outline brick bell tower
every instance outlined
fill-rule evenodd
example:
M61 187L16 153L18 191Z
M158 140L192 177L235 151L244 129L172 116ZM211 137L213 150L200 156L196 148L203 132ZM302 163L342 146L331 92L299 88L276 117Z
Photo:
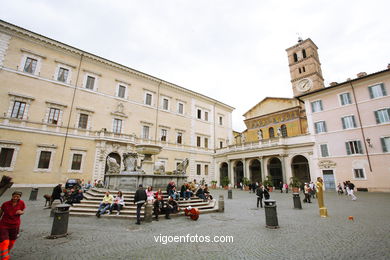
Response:
M290 71L291 81L293 89L294 96L298 96L303 94L309 92L319 89L324 88L324 80L322 75L321 66L317 52L318 48L310 38L303 40L299 37L298 43L295 45L287 49L286 50L288 57Z

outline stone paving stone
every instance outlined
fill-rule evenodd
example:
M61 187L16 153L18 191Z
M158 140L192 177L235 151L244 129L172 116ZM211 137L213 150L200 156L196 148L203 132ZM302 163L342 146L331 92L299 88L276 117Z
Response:
M159 221L135 226L134 220L87 217L70 217L67 237L53 240L45 239L44 236L50 235L53 219L49 217L51 211L43 208L44 203L43 194L51 193L51 189L40 188L37 201L28 201L30 189L23 188L23 196L28 208L22 219L21 234L11 254L12 259L24 259L28 260L41 259L184 259L190 255L199 259L334 259L390 259L390 193L357 193L358 201L352 201L347 196L329 192L325 193L325 204L328 209L329 218L320 218L317 202L314 198L311 204L302 204L303 210L293 209L292 193L271 192L271 198L276 200L280 229L266 229L264 209L257 209L255 194L234 189L232 201L227 199L227 190L212 190L214 195L224 194L225 198L225 213L214 213L201 215L198 221L193 221L186 217L177 217L167 220L162 217ZM223 235L233 236L234 243L156 243L153 236L166 235L189 235L208 236ZM14 188L12 188L0 198L1 203L8 200ZM348 220L348 216L354 216L354 221Z

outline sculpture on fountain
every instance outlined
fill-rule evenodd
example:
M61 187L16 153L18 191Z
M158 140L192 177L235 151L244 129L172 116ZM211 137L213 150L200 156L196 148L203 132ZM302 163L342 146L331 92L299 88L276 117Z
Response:
M176 170L173 172L176 174L186 174L186 170L189 164L189 159L187 158L185 159L178 165Z
M141 168L137 166L138 154L139 153L124 153L123 155L124 171L133 172L134 172L140 169Z
M160 174L165 173L165 166L163 162L155 162L154 165L154 173L156 174Z
M117 162L115 158L109 156L107 157L108 173L111 174L118 174L120 171L120 166Z

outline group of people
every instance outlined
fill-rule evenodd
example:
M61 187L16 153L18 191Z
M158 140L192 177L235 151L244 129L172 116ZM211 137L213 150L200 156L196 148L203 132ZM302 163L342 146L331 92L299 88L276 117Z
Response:
M354 202L357 198L354 194L354 190L355 186L352 182L348 180L348 181L343 182L343 188L339 182L337 189L338 189L338 194L341 195L345 192L345 195L351 196L351 197ZM344 192L343 190L344 188Z
M269 192L268 187L263 186L262 183L259 183L259 184L256 188L255 192L257 197L257 208L259 208L259 203L262 209L263 208L263 204L262 202L263 198L267 200L271 197L270 196Z
M68 190L62 188L62 184L58 184L58 185L54 187L51 196L50 201L50 205L56 200L60 200L61 203L66 203L72 205L75 203L79 203L84 199L83 190L81 189L72 188Z
M115 210L118 211L116 215L120 215L120 211L122 210L125 205L124 197L121 191L118 191L116 196L111 195L109 191L107 191L104 196L102 201L99 206L98 211L97 209L96 215L99 219L99 217L107 212L110 214Z
M304 194L304 198L303 202L306 203L311 203L311 199L316 197L316 187L314 183L312 182L309 183L304 183L304 185L302 189L302 191Z

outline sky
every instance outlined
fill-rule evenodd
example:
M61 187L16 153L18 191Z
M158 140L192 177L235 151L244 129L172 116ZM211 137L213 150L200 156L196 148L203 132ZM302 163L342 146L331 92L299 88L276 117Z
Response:
M317 45L326 87L331 82L342 82L349 78L355 78L357 73L362 72L372 73L385 69L390 62L390 23L388 19L390 7L390 0L340 0L336 1L290 0L156 0L69 0L65 1L51 0L0 0L0 19L75 47L108 59L218 100L235 108L232 117L233 131L245 131L242 115L266 97L293 97L288 64L286 49L296 44L299 36L304 39L311 38Z

